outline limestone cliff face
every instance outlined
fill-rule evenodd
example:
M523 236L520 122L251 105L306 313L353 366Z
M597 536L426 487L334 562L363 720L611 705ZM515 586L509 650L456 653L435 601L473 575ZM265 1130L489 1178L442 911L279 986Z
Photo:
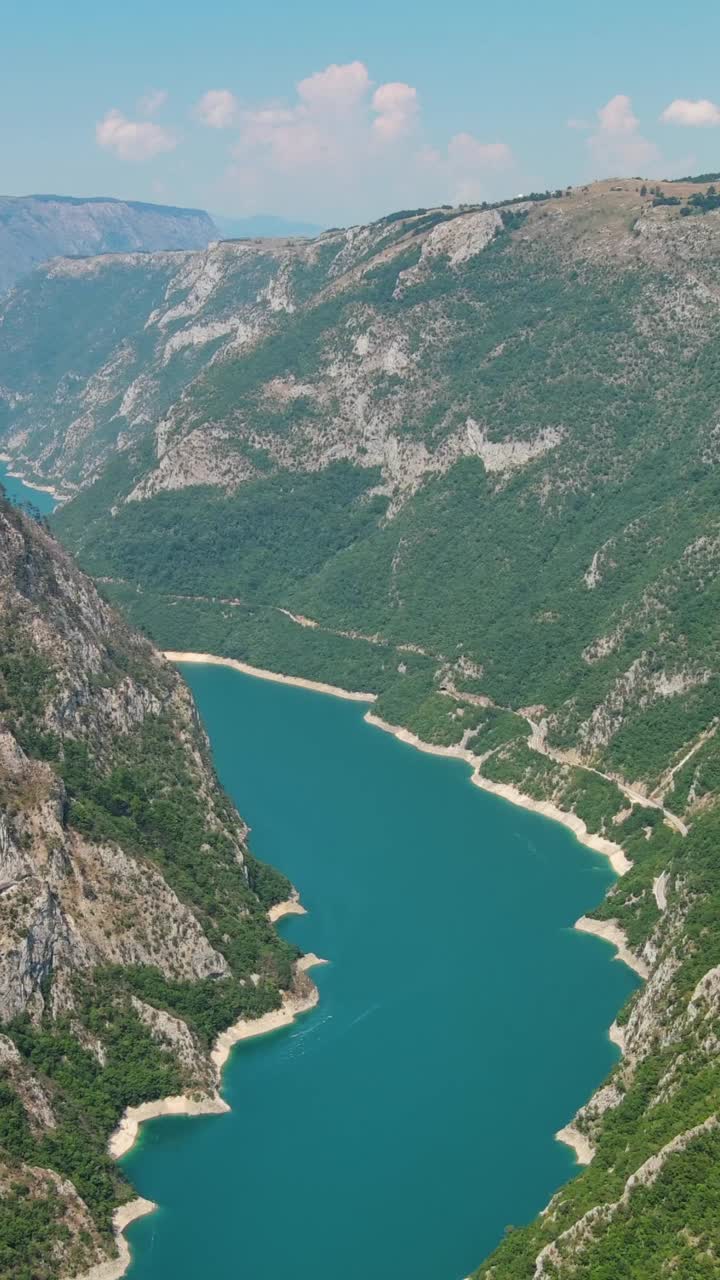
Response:
M228 974L228 962L207 940L193 912L179 900L155 866L131 856L116 843L96 843L67 826L65 786L52 763L30 758L6 723L0 731L0 763L3 806L0 815L0 919L4 924L0 947L0 1021L6 1021L27 1010L37 1014L42 1010L47 979L53 977L50 998L54 1012L72 1002L69 985L75 971L105 963L155 965L170 978L189 980ZM237 817L217 813L217 787L207 756L207 748L189 693L180 678L145 641L130 632L68 557L45 533L6 507L0 511L0 633L9 636L17 664L42 661L45 691L35 731L90 744L97 767L109 764L119 739L136 731L147 721L168 716L206 808L208 829L223 828L232 839L239 866L243 865L245 828ZM144 668L146 683L120 665L134 660ZM14 714L21 737L27 716ZM5 689L14 673L5 671Z
M345 322L332 330L317 368L307 379L282 369L265 379L257 402L233 397L207 414L195 400L207 370L244 361L275 336L293 330L323 309L339 308L379 273L387 273L396 297L409 304L438 269L448 264L459 280L503 228L500 212L438 210L347 230L327 232L313 240L222 241L192 255L157 254L149 261L135 254L53 262L6 303L4 322L10 346L4 368L0 360L0 428L6 427L5 448L43 474L52 471L67 488L88 483L111 454L152 429L155 461L131 495L134 499L202 483L229 489L260 473L250 454L253 448L271 456L276 466L321 469L343 457L365 467L381 466L387 491L401 498L463 456L492 456L494 470L515 465L554 444L552 432L531 443L486 450L481 426L462 420L438 447L406 434L407 418L426 414L429 402L424 345L417 346L404 323L390 323L363 305L353 306ZM54 407L38 432L32 417L44 392L36 382L21 389L11 372L26 345L24 314L36 290L43 292L43 325L74 285L108 296L117 318L122 311L121 334L102 317L79 359L85 374L70 356L52 393ZM430 323L425 344L444 345L443 324ZM386 381L397 386L403 395L377 396ZM290 430L272 427L279 420L291 422ZM251 451L233 446L239 436Z
M37 1262L42 1277L72 1274L113 1252L106 1212L128 1194L119 1177L100 1203L86 1202L65 1172L67 1132L97 1096L117 1120L124 1100L139 1101L183 1088L213 1094L217 1082L209 1051L215 1026L231 1022L238 1009L260 1012L278 1002L285 957L260 903L251 886L245 826L218 787L192 700L180 677L142 637L135 636L43 529L0 500L0 1028L0 1103L16 1116L0 1146L0 1197L22 1183L18 1214L29 1197L50 1206L54 1242ZM167 1006L189 999L200 985L206 993L199 1008L211 1003L213 986L225 994L216 1022L201 1034L198 1023ZM103 1123L91 1122L87 1137L88 1151L106 1181ZM77 1053L85 1092L76 1097L61 1068L66 1053ZM143 772L152 767L159 770L147 795L142 789ZM171 761L139 755L145 737L151 746ZM170 837L164 840L160 823L169 823ZM176 808L186 829L173 825Z
M544 499L579 483L572 424L561 410L516 412L516 405L492 407L468 392L473 381L515 379L538 320L520 296L496 343L472 353L472 332L482 331L488 298L472 294L478 264L507 226L515 229L518 267L538 253L559 268L564 282L598 271L611 289L637 288L631 307L634 353L626 352L615 375L631 382L652 349L657 353L680 331L687 356L699 350L718 313L717 216L687 219L640 196L637 182L627 181L567 192L552 202L514 202L503 209L434 209L390 216L368 226L328 231L314 238L204 242L196 253L119 253L82 260L61 257L26 281L0 310L6 349L0 357L0 434L13 457L70 489L90 483L109 458L145 438L152 448L131 497L207 483L228 491L274 467L316 471L343 457L362 467L379 467L394 511L429 479L466 457L478 458L499 480L545 454ZM65 323L61 362L43 373L32 365L32 348ZM67 322L68 300L76 294L93 310L93 326L77 343ZM552 289L541 312L561 334L572 304ZM549 355L550 383L564 380L571 357L564 337L556 360ZM456 379L465 344L475 378ZM158 248L173 249L181 240L166 239ZM607 438L608 466L613 466L613 444ZM695 188L674 187L684 198Z
M25 197L0 197L0 294L35 266L59 255L83 255L136 250L150 252L166 249L195 249L203 247L219 233L210 218L204 211L109 199L85 199L54 196L29 196Z

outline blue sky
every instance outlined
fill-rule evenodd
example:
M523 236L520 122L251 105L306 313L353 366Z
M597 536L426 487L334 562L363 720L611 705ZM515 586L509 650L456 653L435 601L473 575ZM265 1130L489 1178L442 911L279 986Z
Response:
M307 0L304 4L182 0L125 0L121 7L92 1L4 0L0 30L0 187L5 195L47 191L69 194L102 194L206 207L218 213L240 215L267 212L330 224L364 220L402 206L488 198L614 174L661 176L720 169L720 5L701 0L683 10L668 0L610 0L592 7L584 0L444 0L365 0L360 4Z

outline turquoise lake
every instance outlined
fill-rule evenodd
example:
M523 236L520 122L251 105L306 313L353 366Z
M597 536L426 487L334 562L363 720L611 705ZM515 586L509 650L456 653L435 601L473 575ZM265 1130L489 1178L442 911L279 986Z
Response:
M140 1193L158 1202L159 1211L131 1226L131 1280L369 1280L462 1280L496 1244L508 1224L520 1224L535 1214L575 1169L573 1154L552 1138L605 1075L616 1057L606 1029L637 980L604 943L571 930L574 919L600 901L612 878L606 860L584 848L563 828L471 786L464 764L423 754L363 722L364 706L212 666L184 666L208 731L219 776L251 827L251 849L286 872L298 887L309 914L282 922L286 935L332 962L314 972L322 1000L294 1026L236 1047L225 1073L223 1090L233 1112L221 1117L161 1119L147 1125L123 1166Z
M8 468L11 464L0 462L0 482L3 486L9 499L13 502L23 505L31 504L43 515L51 515L57 504L56 499L49 493L29 486L23 481L8 474Z

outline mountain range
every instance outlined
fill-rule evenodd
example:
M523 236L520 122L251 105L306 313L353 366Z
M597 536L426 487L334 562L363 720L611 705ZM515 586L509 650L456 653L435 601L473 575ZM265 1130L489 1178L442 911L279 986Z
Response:
M52 195L32 195L23 197L0 197L0 293L6 290L36 265L59 255L83 256L124 251L150 252L161 249L200 249L218 236L218 230L205 211L99 197L83 198Z

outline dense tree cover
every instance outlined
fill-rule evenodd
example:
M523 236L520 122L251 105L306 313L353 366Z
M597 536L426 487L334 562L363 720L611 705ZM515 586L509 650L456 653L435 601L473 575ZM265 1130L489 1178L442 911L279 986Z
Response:
M9 1122L3 1133L2 1149L9 1157L53 1170L70 1179L86 1202L101 1229L109 1235L113 1207L128 1196L127 1184L106 1152L107 1138L128 1105L178 1092L183 1083L183 1074L171 1054L159 1047L127 1001L115 1001L90 979L78 984L80 1023L100 1037L107 1057L103 1066L92 1051L80 1045L73 1019L47 1020L39 1028L23 1017L7 1025L3 1032L11 1037L29 1065L50 1090L58 1117L58 1127L45 1131L42 1137L32 1137L26 1123L22 1126L16 1106L2 1109Z
M614 1212L609 1222L589 1232L581 1247L561 1246L564 1265L553 1267L547 1274L582 1280L656 1280L664 1274L676 1274L688 1280L716 1280L718 1250L720 1243L717 1209L720 1187L718 1180L719 1137L717 1130L700 1134L685 1150L669 1155L658 1176L650 1185L637 1188L627 1203ZM476 1274L479 1280L533 1280L535 1258L550 1235L540 1227L533 1231L511 1229L504 1242ZM596 1167L594 1161L592 1168L567 1189L552 1221L555 1236L596 1204L612 1204L622 1196L623 1184L612 1169ZM623 1124L618 1121L616 1142L623 1137ZM632 1120L625 1116L626 1133L632 1131Z
M701 184L706 182L713 183L720 180L720 172L711 172L702 174L667 180L666 181L677 183L692 183Z
M692 213L704 214L715 210L720 209L720 195L712 184L705 193L693 193L688 199L686 207L681 210L682 215L694 214Z
M53 1259L53 1248L58 1241L68 1242L70 1234L69 1228L62 1220L62 1202L52 1181L48 1177L39 1194L32 1184L19 1176L0 1197L0 1280L57 1280L56 1264Z
M106 583L103 588L108 597L121 606L134 625L153 637L160 648L217 653L257 666L297 675L307 679L333 683L343 688L374 694L385 688L397 678L401 659L394 647L298 626L275 607L224 603L219 600L186 599L133 588L126 584ZM433 669L433 661L415 653L401 656L408 670Z
M126 504L122 509L111 548L87 546L87 557L95 574L151 583L156 589L192 595L213 595L273 603L289 584L311 576L336 554L369 534L387 507L387 499L367 494L379 480L379 470L366 470L341 463L312 475L283 474L247 483L230 498L211 488L188 488L181 508L174 493L161 493L149 501ZM58 515L58 527L65 537L76 529L77 513L69 507Z
M50 664L11 626L5 643L0 653L0 714L25 750L42 757L53 754L54 745L40 726L41 715L47 690L54 680Z

